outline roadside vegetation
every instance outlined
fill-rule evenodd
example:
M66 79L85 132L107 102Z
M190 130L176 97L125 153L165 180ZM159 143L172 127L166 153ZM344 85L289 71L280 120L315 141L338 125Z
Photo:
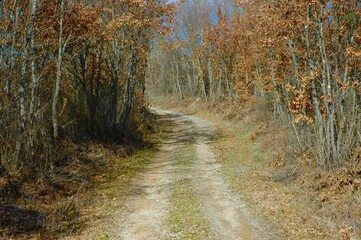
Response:
M108 228L108 224L117 212L124 207L125 201L132 191L131 184L136 176L150 163L156 150L152 148L148 149L137 150L128 156L124 156L121 152L114 151L114 148L102 148L106 154L102 156L107 158L107 165L95 175L92 181L92 187L79 196L77 202L80 206L79 208L81 225L72 232L67 229L58 237L63 237L70 236L69 239L109 239L109 233L113 230ZM102 149L101 147L97 146L98 149Z
M198 1L190 0L184 2L177 10L171 34L166 38L159 38L151 56L149 78L157 87L154 91L175 96L179 99L190 97L198 97L211 104L228 103L229 107L240 107L243 102L260 103L277 118L290 126L297 143L298 150L303 154L309 154L317 166L327 169L336 168L352 162L361 142L360 84L361 54L361 18L359 1L291 1L287 0L259 1Z
M226 1L191 0L182 2L176 12L169 37L158 39L153 48L148 76L149 87L155 96L172 97L180 101L171 108L184 103L189 104L188 111L198 111L200 106L210 112L222 112L224 119L234 119L241 127L222 129L227 135L218 143L224 162L225 174L229 180L241 186L254 187L255 194L265 187L263 197L248 195L249 199L258 199L267 202L266 193L276 194L275 199L260 209L274 209L279 222L289 223L289 231L285 229L285 234L300 239L309 237L319 239L360 237L361 222L360 195L361 166L360 159L361 140L360 83L361 18L359 1L291 1L287 0L259 1ZM295 217L305 209L305 218ZM288 216L294 216L294 222L290 223ZM307 225L306 229L298 229L301 224ZM244 168L252 175L243 175ZM274 204L283 206L275 209Z
M357 165L329 170L317 168L308 155L300 155L296 148L297 142L287 125L283 125L276 119L272 118L272 114L259 106L245 104L241 108L215 107L208 103L191 99L168 101L158 97L152 99L152 103L163 108L197 115L213 123L216 136L212 144L213 149L220 159L224 179L241 198L250 205L254 214L264 220L270 229L274 229L286 239L361 239L361 226L359 220L361 216L360 201L360 190L357 185L361 178L357 173L350 174L349 170L357 172ZM349 180L352 175L352 181Z
M149 112L146 91L153 96L166 96L158 104L168 104L175 99L180 100L172 108L189 104L187 110L199 113L216 121L220 137L214 144L222 160L224 176L241 195L256 205L260 212L292 239L329 239L339 235L342 240L361 237L361 44L361 3L357 0L334 1L262 0L251 1L229 0L188 0L171 3L161 0L86 1L0 0L0 237L16 239L34 237L49 239L74 233L83 227L84 220L94 206L89 196L99 193L106 199L122 199L133 176L151 156L152 136L161 130L155 127L156 117ZM186 202L173 202L179 207L172 215L174 222L188 220L187 210L198 211L196 199L188 198ZM182 180L174 191L174 195L192 196L192 184ZM113 210L111 204L99 212L97 217L105 216ZM222 120L200 109L221 113L226 120ZM208 237L205 231L195 238ZM190 235L199 234L188 229Z
M20 239L22 234L31 233L43 235L47 240L65 232L74 232L81 226L82 203L79 196L93 187L109 168L118 166L112 155L122 161L135 150L152 146L148 139L154 125L154 116L148 112L145 91L145 78L150 42L154 35L167 33L165 23L169 21L173 6L159 3L158 1L80 1L58 0L54 1L32 0L0 0L0 198L0 235L6 238L12 236ZM125 171L130 170L124 165ZM121 175L124 169L119 169Z

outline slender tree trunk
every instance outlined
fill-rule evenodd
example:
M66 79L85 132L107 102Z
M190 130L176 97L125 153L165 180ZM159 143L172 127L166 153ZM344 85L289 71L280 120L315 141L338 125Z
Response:
M227 92L229 104L231 107L233 100L231 85L228 74L227 68L224 69L226 84Z
M187 76L188 84L190 93L193 98L194 96L193 81L191 76L189 72L190 70L188 67L187 74L186 72Z
M58 107L59 97L61 86L62 68L63 54L65 46L63 46L63 28L64 16L65 0L59 0L61 1L60 12L60 20L58 46L58 52L57 65L56 70L57 68L56 77L55 88L53 97L52 110L53 134L54 139L58 138Z
M217 90L217 99L218 97L217 101L221 101L222 99L222 93L223 77L222 70L220 69L218 85Z
M200 57L197 57L198 71L199 71L198 74L199 76L200 86L203 98L206 102L208 102L208 98L206 92L205 84L203 75L202 68L201 64Z
M23 49L23 60L21 70L21 75L19 81L18 97L19 97L20 116L18 130L19 133L16 145L15 158L17 161L20 157L20 155L24 146L24 134L26 122L26 102L25 104L26 98L25 100L26 96L25 90L27 67L29 57L29 53L28 48L29 38L27 26L26 25L24 30Z
M6 89L8 97L10 98L12 94L11 92L12 84L13 73L15 65L15 48L17 41L17 36L19 25L18 27L19 21L19 12L20 10L18 6L18 1L16 0L14 2L14 9L15 13L14 20L12 36L12 40L10 52L10 69L9 74L7 80L7 87Z
M212 62L210 58L208 60L208 73L210 89L209 90L209 97L211 102L215 101L214 100L214 82L213 75Z
M29 38L27 33L24 34L23 53L23 60L21 72L21 75L19 83L19 91L20 111L20 116L19 133L23 133L25 129L26 119L26 105L25 101L26 96L25 91L26 85L25 87L26 81L26 76L28 63L29 55L28 46L29 42L28 40Z
M126 93L125 112L123 120L123 128L125 128L128 122L130 113L131 111L131 107L132 101L131 103L132 91L132 81L131 81L133 74L133 70L135 66L135 55L134 51L136 50L131 49L130 52L131 52L129 68L128 69L127 78Z
M322 61L322 73L323 85L324 93L323 91L324 99L324 103L326 111L327 117L325 128L326 130L325 134L326 148L327 153L326 156L327 164L329 167L333 164L335 164L338 160L334 136L334 121L334 115L332 99L331 78L330 68L326 50L325 43L325 38L323 32L323 21L319 20L318 26L319 34L318 39L319 37L319 45L320 53ZM323 7L321 3L320 6L319 19L323 19Z
M179 95L179 99L181 100L183 99L183 95L182 88L180 83L179 74L179 69L178 62L176 60L174 54L173 57L173 61L175 69L175 81L176 85Z
M31 8L31 12L30 33L30 39L31 59L31 84L31 97L29 111L29 117L30 125L32 125L34 114L37 85L38 80L37 82L35 71L35 30L34 28L35 16L37 8L37 0L30 0Z
M294 40L293 42L290 38L288 41L288 46L289 46L292 58L292 60L294 68L294 74L295 78L297 77L298 73L298 62L296 54L294 48Z

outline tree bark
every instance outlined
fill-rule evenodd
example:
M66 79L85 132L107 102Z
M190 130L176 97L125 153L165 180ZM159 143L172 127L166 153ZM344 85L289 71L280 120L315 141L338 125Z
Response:
M61 1L60 12L60 21L58 45L58 50L57 65L56 70L57 68L56 77L55 88L53 97L52 108L52 112L53 134L53 138L56 139L58 138L58 109L59 96L61 87L62 69L63 54L64 52L65 46L63 43L63 33L64 25L63 27L64 20L65 0L59 0Z
M37 0L30 0L31 8L31 14L30 31L29 29L30 35L30 39L31 59L31 88L31 97L29 111L29 118L30 124L31 126L33 121L35 108L36 91L38 87L35 71L35 42L35 30L34 28L35 16L37 9Z

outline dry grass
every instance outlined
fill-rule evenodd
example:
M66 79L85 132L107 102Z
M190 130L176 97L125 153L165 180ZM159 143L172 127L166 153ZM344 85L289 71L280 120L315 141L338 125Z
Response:
M153 150L140 150L129 156L126 152L125 148L119 145L107 145L91 143L87 143L77 147L73 146L76 149L71 154L55 163L53 169L46 175L35 182L15 183L10 182L10 184L18 184L18 190L12 186L11 190L14 192L5 192L6 199L2 197L2 203L7 205L12 204L19 205L27 209L33 209L44 214L45 220L41 231L27 232L11 232L7 229L0 230L0 236L5 239L55 239L66 236L76 234L93 223L95 219L99 219L108 216L123 203L122 200L128 194L130 182L135 175L147 162L151 157ZM10 180L1 177L0 182L0 189L6 190ZM72 146L68 146L69 151Z
M110 215L114 210L122 205L122 201L129 192L129 184L138 171L142 169L151 157L154 151L150 146L157 142L159 137L156 133L159 129L153 122L149 129L143 129L142 147L127 143L127 147L117 144L103 144L92 142L73 143L69 139L58 143L56 157L48 171L39 172L35 175L28 174L27 178L17 179L0 172L0 203L1 211L10 211L18 212L19 217L13 216L7 218L0 217L0 224L7 227L0 229L0 239L55 239L77 234L92 225L96 220ZM20 216L29 213L43 217L39 228L32 230L23 224Z
M225 106L218 107L210 106L199 101L186 100L183 104L176 101L168 101L163 107L196 114L214 123L220 136L213 145L215 150L222 160L223 172L228 183L252 206L261 217L265 219L287 239L353 239L361 239L360 227L361 223L360 165L347 166L331 171L322 170L309 163L313 161L306 155L302 156L296 151L297 147L293 140L289 136L287 128L272 120L261 110L254 107L244 107L240 110L231 110ZM157 98L154 104L159 104L163 101Z
M91 192L88 192L84 197L83 201L88 203L86 206L82 208L82 215L84 219L84 225L82 229L85 230L76 235L72 236L71 239L89 239L91 235L92 237L96 236L96 239L106 239L106 233L107 229L102 227L106 227L105 223L107 220L112 218L113 214L120 210L123 206L127 197L131 192L130 184L137 173L143 169L150 161L154 153L153 148L148 150L140 150L127 157L110 156L110 160L112 163L104 172L96 177L96 184Z
M151 161L156 150L154 147L142 148L134 151L134 146L130 152L126 149L116 146L110 146L105 149L106 155L101 157L107 160L108 165L93 177L92 189L91 189L80 196L83 204L80 211L83 220L83 224L80 231L73 234L67 233L68 237L65 239L108 239L107 232L108 222L116 213L122 209L128 196L131 194L131 183L136 175L146 167ZM146 146L153 146L158 143L162 136L162 126L153 122L151 131L144 135L145 136ZM95 152L90 152L94 158L100 155L96 151L103 149L101 145L94 148Z

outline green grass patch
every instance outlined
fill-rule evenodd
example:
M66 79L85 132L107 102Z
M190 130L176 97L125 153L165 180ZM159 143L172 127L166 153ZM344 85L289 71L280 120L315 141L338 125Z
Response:
M200 199L198 198L194 183L191 178L188 178L187 175L195 159L195 146L190 144L184 146L180 151L174 163L175 168L179 168L177 172L182 175L180 179L173 184L172 189L172 193L170 197L170 201L172 208L168 221L172 235L177 239L212 239L209 229L209 224L203 213L201 206Z
M204 217L203 212L201 208L199 200L197 197L194 185L190 179L183 179L175 183L173 192L170 198L170 201L173 206L173 209L170 214L169 225L170 223L170 229L173 235L178 239L211 239L211 236L209 232L209 226L207 221Z
M182 167L191 167L194 162L195 158L195 147L191 144L187 144L180 148L180 152L178 153L174 162L174 165L179 168L182 169Z
M130 187L131 182L139 171L145 168L144 167L150 163L154 155L155 151L154 149L147 149L145 150L139 150L135 152L129 157L111 159L112 163L104 173L105 174L100 175L97 182L95 195L97 211L97 217L100 218L109 216L114 213L114 210L119 209L124 203L125 198L129 195L130 191Z

